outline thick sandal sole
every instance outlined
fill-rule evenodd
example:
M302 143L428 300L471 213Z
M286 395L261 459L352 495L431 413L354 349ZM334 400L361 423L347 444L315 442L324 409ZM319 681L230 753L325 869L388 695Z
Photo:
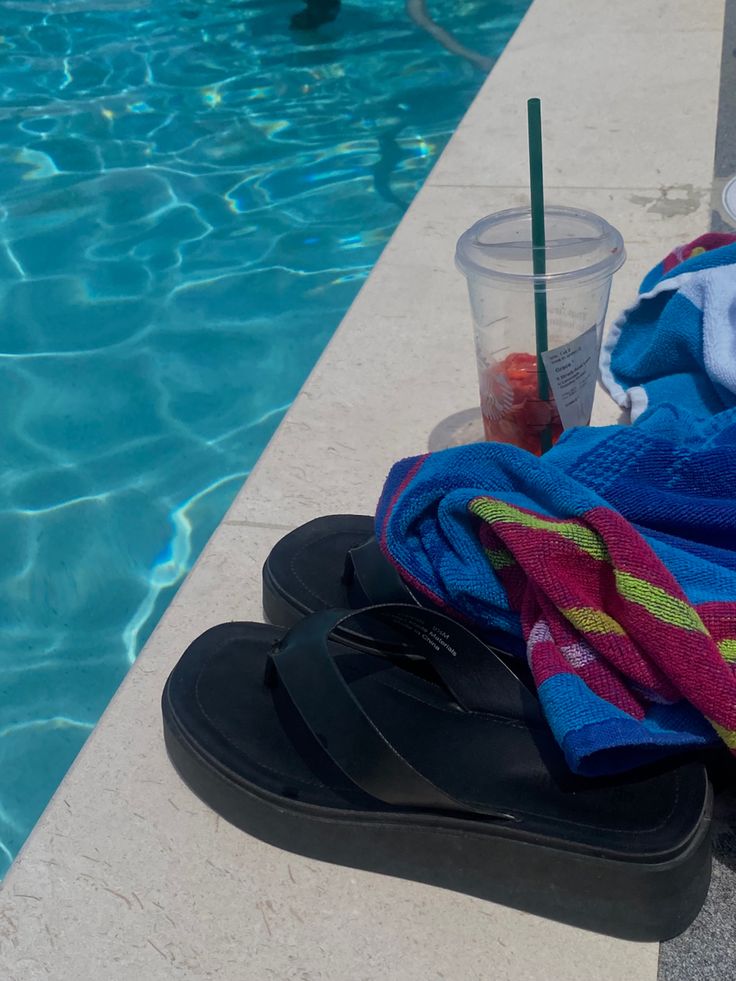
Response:
M334 601L325 603L318 601L316 605L308 590L299 589L300 580L284 585L284 563L289 564L289 557L305 549L323 551L327 547L327 561L330 567L329 576L342 575L345 557L344 552L338 557L328 543L331 538L341 536L354 544L346 547L362 544L373 532L373 520L368 516L362 515L340 514L314 519L294 529L277 542L269 554L263 566L263 608L268 622L282 626L292 626L305 616L318 609L329 608L338 605ZM286 580L294 578L287 571Z
M278 583L274 578L267 561L262 570L263 593L262 604L265 617L267 622L276 625L286 627L291 627L312 611L296 605L294 600L285 596L281 591Z
M694 919L707 896L711 865L710 824L713 796L709 787L699 824L689 843L676 858L660 861L615 860L515 837L509 826L498 825L492 834L477 832L477 822L438 815L370 813L325 808L275 795L230 774L197 751L183 732L168 701L168 684L163 695L164 738L169 758L182 779L201 800L236 827L276 847L322 861L439 886L589 930L630 940L651 942L669 939L681 933Z

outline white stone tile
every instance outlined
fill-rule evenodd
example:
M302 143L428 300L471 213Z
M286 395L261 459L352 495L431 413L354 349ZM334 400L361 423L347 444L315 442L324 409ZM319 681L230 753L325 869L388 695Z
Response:
M551 0L533 7L507 47L428 180L432 184L526 186L528 180L526 114L527 97L542 97L546 180L551 185L574 187L612 187L667 186L685 194L690 186L705 187L712 179L715 115L713 96L717 88L721 49L722 0L706 0L688 12L682 3L639 4L637 10L632 2L582 4Z
M614 30L624 33L651 35L665 40L670 34L698 30L722 31L724 8L723 3L707 1L699 3L695 17L691 0L648 0L647 6L639 5L637 9L629 2L610 3L606 0L588 0L583 6L566 0L555 0L554 3L535 4L530 8L529 15L523 26L524 30L531 28L536 36L543 38L550 36L578 37L591 32L603 33Z

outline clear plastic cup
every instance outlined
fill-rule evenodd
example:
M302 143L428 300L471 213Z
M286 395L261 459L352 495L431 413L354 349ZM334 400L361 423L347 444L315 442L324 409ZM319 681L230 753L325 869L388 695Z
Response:
M579 209L552 206L545 208L546 274L535 276L532 265L531 209L512 209L484 217L465 232L457 243L456 264L466 277L474 323L482 415L486 439L512 443L539 455L556 441L563 429L589 424L595 392L599 351L613 273L626 261L623 240L619 232L599 216ZM547 349L538 363L534 296L545 286L547 317Z

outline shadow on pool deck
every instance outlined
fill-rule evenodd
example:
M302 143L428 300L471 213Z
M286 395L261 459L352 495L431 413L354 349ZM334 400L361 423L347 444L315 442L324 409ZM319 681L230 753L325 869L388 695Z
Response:
M661 946L659 970L659 981L732 981L736 976L736 932L734 928L734 911L736 907L736 790L724 791L717 797L713 828L714 860L712 882L707 900L697 919L685 933Z

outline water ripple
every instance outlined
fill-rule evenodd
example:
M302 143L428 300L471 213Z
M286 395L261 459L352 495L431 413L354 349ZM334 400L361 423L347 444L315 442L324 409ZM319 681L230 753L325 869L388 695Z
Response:
M0 620L6 627L0 647L0 874L7 865L282 417L482 80L482 74L435 43L409 20L400 0L346 3L337 21L315 33L295 34L287 27L301 0L197 0L5 0L0 47L0 477ZM465 46L496 57L526 8L527 0L434 0L432 18Z

